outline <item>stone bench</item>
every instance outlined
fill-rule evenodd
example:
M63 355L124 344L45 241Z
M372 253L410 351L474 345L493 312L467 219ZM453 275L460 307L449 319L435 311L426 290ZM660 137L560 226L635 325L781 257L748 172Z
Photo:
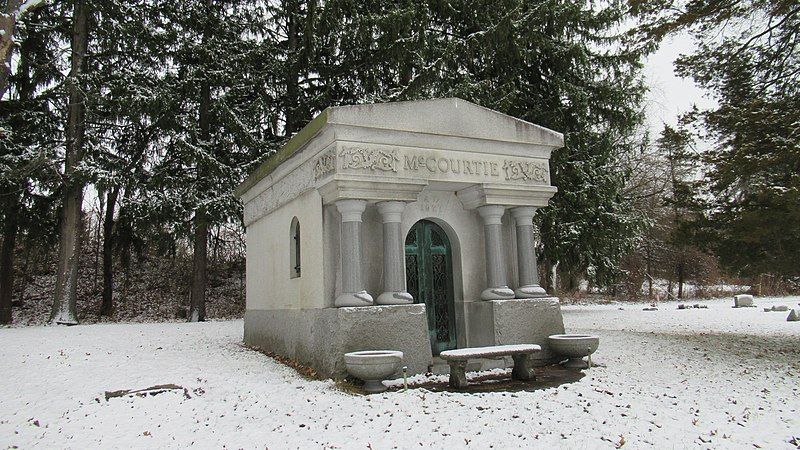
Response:
M493 358L505 356L512 356L514 363L512 374L512 379L525 380L531 380L535 379L531 365L531 355L541 351L541 346L530 344L518 344L516 345L505 345L457 349L444 351L439 354L440 358L448 363L450 367L449 385L454 388L463 388L467 386L465 367L470 359L485 358Z

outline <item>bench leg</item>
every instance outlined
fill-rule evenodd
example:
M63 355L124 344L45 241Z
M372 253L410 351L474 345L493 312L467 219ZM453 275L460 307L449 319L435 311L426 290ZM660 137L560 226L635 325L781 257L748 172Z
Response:
M465 371L465 367L468 361L449 361L450 371L449 386L453 388L461 389L467 387L468 384L466 378Z
M531 355L527 354L520 354L518 355L512 355L514 366L512 370L512 379L518 380L531 381L536 380L532 366Z

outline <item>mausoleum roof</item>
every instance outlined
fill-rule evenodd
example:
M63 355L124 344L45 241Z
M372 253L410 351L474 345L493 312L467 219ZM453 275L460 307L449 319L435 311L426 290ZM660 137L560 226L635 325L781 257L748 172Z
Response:
M273 171L328 127L335 126L405 133L411 133L533 145L555 149L564 145L563 134L546 128L475 104L459 98L437 99L328 107L297 133L278 151L270 157L236 189L236 195L240 196Z

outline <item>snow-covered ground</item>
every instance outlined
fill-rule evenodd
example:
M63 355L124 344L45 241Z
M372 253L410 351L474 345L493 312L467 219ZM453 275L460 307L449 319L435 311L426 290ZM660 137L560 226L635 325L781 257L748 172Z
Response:
M455 393L413 389L369 396L352 395L330 381L310 381L264 355L241 347L242 321L189 324L108 324L0 329L0 447L87 448L138 447L259 448L615 448L797 448L800 437L800 322L786 323L786 312L762 313L762 305L783 304L798 307L799 297L756 301L760 308L732 309L730 300L707 301L708 309L676 310L676 302L660 304L658 311L642 311L643 305L564 306L565 325L570 332L593 332L601 336L601 345L593 360L600 364L578 381L556 387L507 392ZM104 392L170 383L187 388L151 396L126 396L106 400Z

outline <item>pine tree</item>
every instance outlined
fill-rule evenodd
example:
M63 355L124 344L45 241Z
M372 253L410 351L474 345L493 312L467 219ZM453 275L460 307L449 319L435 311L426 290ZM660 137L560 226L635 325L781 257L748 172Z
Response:
M322 4L287 2L298 17L290 23L314 24L312 40L305 29L294 41L307 43L294 51L315 56L301 59L309 69L299 70L306 95L298 100L305 121L327 105L456 96L565 133L566 147L554 153L552 161L552 181L561 191L540 214L545 264L559 267L572 281L588 273L595 283L610 284L622 275L618 261L634 244L643 222L622 192L628 175L621 158L637 146L636 129L643 122L640 104L644 91L640 69L641 53L626 50L622 29L627 8L623 2L593 5L552 0L526 2L519 0L492 1L468 0L431 3L335 0Z
M238 218L242 208L233 195L233 189L270 149L269 124L274 121L268 83L276 73L271 54L273 40L266 34L264 21L267 16L263 5L235 0L207 0L199 3L162 4L162 8L170 8L169 19L177 31L177 39L165 50L168 63L167 75L160 86L169 92L171 119L165 126L165 134L159 144L166 150L154 160L146 189L150 198L140 198L136 205L152 221L164 221L172 224L175 233L191 238L194 249L189 321L205 320L205 297L207 274L207 247L209 227Z
M98 4L98 16L93 44L95 48L90 82L93 86L91 139L93 148L84 163L84 170L103 199L104 212L102 219L103 238L102 257L103 288L100 315L111 316L113 309L113 257L116 239L115 228L117 210L125 205L127 196L137 189L142 181L144 168L153 158L153 152L171 113L167 107L170 103L160 85L164 78L161 68L165 62L165 55L160 51L177 37L171 32L159 5L147 0L120 2L108 1Z
M2 228L2 245L0 249L0 323L11 323L11 307L14 284L14 267L18 241L26 236L47 234L52 221L36 213L49 212L52 205L46 194L54 182L50 168L54 164L57 138L61 134L60 113L51 105L58 104L54 86L62 76L55 55L60 51L54 31L62 21L61 11L49 5L27 10L15 23L13 40L16 44L18 57L7 81L4 99L0 103L0 193Z
M800 31L800 7L796 1L741 0L723 3L689 2L684 4L669 0L634 2L634 11L646 22L641 37L644 46L652 46L667 34L685 31L692 35L697 45L696 52L680 57L676 64L676 72L681 76L690 77L716 100L718 106L688 113L684 120L702 131L698 137L712 142L713 146L704 153L705 183L695 196L710 199L703 217L695 222L696 232L706 246L714 250L728 269L745 276L773 273L786 277L800 276L800 144L800 59L796 44Z
M92 7L87 0L75 0L73 7L70 62L71 68L65 83L68 95L67 118L65 129L65 155L63 201L61 207L57 277L52 310L50 319L52 323L71 325L78 323L77 308L77 294L79 259L81 251L82 217L82 206L85 182L77 169L83 158L85 147L86 121L85 71L92 11Z

